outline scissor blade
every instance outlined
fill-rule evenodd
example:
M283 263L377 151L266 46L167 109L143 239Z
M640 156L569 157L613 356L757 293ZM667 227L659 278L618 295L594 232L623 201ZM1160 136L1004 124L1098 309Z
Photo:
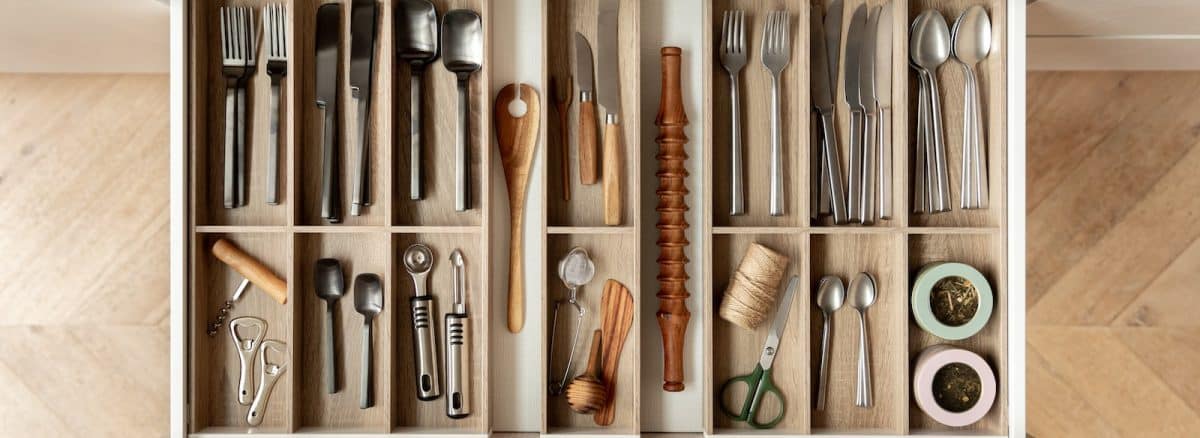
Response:
M799 285L801 278L797 275L793 275L789 280L786 291L777 306L775 318L767 338L759 364L765 370L770 369L779 347L782 335L789 319L790 309L795 292Z

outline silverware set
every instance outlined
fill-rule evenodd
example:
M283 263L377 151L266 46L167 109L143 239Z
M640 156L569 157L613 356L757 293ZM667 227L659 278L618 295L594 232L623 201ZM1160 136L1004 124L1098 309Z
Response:
M221 7L219 11L221 36L222 73L226 80L224 146L224 173L223 204L225 208L235 208L247 205L248 195L246 180L246 145L248 141L247 127L253 119L251 111L247 108L246 91L249 81L253 76L257 66L256 58L258 33L253 10L247 7Z
M354 282L354 305L357 312L363 315L363 326L360 383L360 409L367 409L374 406L373 375L373 321L384 309L382 281L378 275L370 273L356 275ZM325 361L325 386L329 394L337 393L337 368L335 344L337 325L334 319L336 304L345 293L344 281L345 275L339 260L332 258L324 258L316 261L313 272L314 289L316 296L326 302L325 325L325 335L322 341Z
M772 216L781 216L785 214L783 178L782 98L781 75L791 61L790 17L787 11L772 11L767 14L760 50L761 63L771 76L771 113L770 126L771 134L769 212ZM747 61L746 17L744 10L725 11L720 45L720 57L723 68L730 74L731 116L732 137L731 142L731 215L745 215L745 193L739 77Z
M913 213L938 213L952 210L948 165L945 145L941 97L938 85L938 68L952 56L963 68L965 78L960 196L960 209L980 209L988 207L988 189L982 115L978 84L974 66L986 59L991 49L991 23L986 11L978 5L964 11L956 21L952 31L941 13L935 10L925 10L915 19L910 30L910 51L911 65L918 73L920 80L917 125L917 139L915 147Z
M855 406L868 408L873 406L873 393L871 380L869 332L867 314L868 308L876 302L878 293L874 277L866 272L860 272L850 281L848 289L840 277L832 275L823 276L818 283L815 301L823 316L821 352L818 374L818 385L816 389L815 408L819 411L824 410L826 406L830 360L833 356L829 350L832 337L832 317L844 304L848 305L859 314L859 349L856 366Z

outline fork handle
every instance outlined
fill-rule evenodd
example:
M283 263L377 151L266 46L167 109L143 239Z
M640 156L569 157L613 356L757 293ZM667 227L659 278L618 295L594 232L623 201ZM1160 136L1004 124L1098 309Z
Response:
M246 182L246 153L247 145L250 141L249 137L248 126L252 120L252 115L247 106L246 89L249 83L243 80L238 88L236 93L237 99L236 105L241 119L236 128L238 137L236 141L235 153L236 181L236 206L243 206L247 205L248 197L248 190Z
M267 186L266 203L272 205L279 205L279 157L281 148L279 132L280 124L283 119L282 115L281 94L281 77L272 77L271 86L270 135L268 147Z
M734 216L745 214L745 202L743 150L741 114L741 104L739 75L730 73L731 121L731 207L730 214Z
M238 118L236 102L237 88L235 84L231 82L226 86L225 105L224 164L223 204L225 208L237 208L236 185L236 165L235 161Z
M781 101L781 92L778 75L774 75L772 82L771 115L770 123L771 131L770 173L769 212L771 216L784 216L783 185L782 140Z

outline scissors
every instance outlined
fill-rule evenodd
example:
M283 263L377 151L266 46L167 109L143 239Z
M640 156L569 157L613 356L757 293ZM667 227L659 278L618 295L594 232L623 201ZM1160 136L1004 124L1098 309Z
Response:
M722 385L720 405L722 411L735 421L745 422L754 428L761 429L773 428L782 420L786 409L785 399L781 391L774 385L772 377L772 365L777 353L782 334L788 321L790 306L799 283L799 276L793 275L790 279L785 293L776 311L776 315L764 346L759 362L750 374L731 378ZM747 387L746 397L742 404L740 411L734 411L725 405L726 393L738 383L744 383ZM760 422L757 417L764 398L769 393L778 401L780 408L778 415L766 422Z

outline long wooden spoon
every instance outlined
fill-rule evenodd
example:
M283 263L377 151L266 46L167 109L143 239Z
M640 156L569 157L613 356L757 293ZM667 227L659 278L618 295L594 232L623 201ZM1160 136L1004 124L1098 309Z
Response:
M635 311L633 297L626 286L612 279L606 281L601 302L601 324L603 341L601 379L605 385L608 396L604 404L594 415L593 419L596 425L607 426L613 423L615 415L615 405L617 397L616 384L621 352L632 325L633 315Z
M524 282L523 275L523 226L529 177L538 135L540 115L540 97L533 88L524 84L509 84L502 89L496 97L494 112L497 139L508 191L510 210L510 237L508 316L508 328L511 333L519 333L523 328L525 316ZM520 103L524 103L524 114L519 113Z

